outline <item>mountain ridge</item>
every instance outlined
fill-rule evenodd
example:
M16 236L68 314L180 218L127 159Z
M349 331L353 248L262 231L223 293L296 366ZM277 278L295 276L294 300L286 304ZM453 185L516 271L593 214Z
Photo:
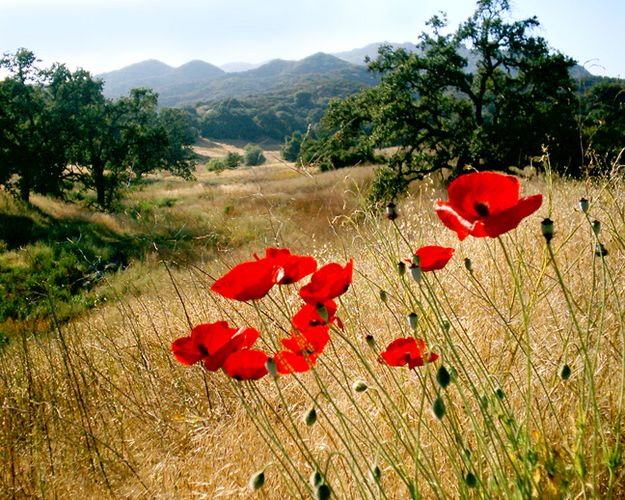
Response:
M331 54L318 52L299 60L274 59L258 65L244 62L228 63L219 67L202 60L192 60L176 68L154 59L139 62L120 69L96 75L104 81L104 92L107 97L119 97L127 94L130 89L137 87L151 87L159 94L159 101L162 106L182 106L233 97L243 97L307 85L331 85L334 80L342 85L369 86L379 81L377 76L368 72L364 59L376 57L379 46L386 45L411 51L417 50L415 44L407 42L401 43L377 42L355 49ZM575 78L593 76L584 67L577 65L570 71ZM468 71L475 67L475 62L471 57L470 51L461 54L469 59Z

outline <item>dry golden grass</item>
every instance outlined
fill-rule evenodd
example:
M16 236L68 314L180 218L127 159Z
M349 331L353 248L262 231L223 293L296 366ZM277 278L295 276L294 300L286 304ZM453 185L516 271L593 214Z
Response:
M312 373L278 379L279 392L270 377L242 388L221 373L210 374L175 363L170 351L171 340L188 334L190 324L228 319L231 323L261 326L253 308L245 304L231 304L208 291L211 281L234 263L269 245L283 245L315 256L322 263L354 259L355 279L339 310L351 348L337 336L319 362L318 372L334 402L318 399L319 423L312 427L296 426L310 451L323 463L333 449L347 453L337 407L346 418L373 426L353 430L352 448L368 445L373 430L382 442L397 443L397 434L373 389L359 395L347 390L355 379L364 379L374 389L385 389L398 403L394 411L404 419L407 431L422 425L421 448L443 489L453 498L464 494L442 444L445 421L412 411L427 393L426 408L434 394L431 366L416 378L414 372L381 369L378 381L370 378L359 355L375 366L375 355L364 341L367 334L373 335L379 348L407 331L405 316L413 306L394 269L397 260L410 254L387 221L362 213L359 192L371 173L365 168L318 174L296 171L290 165L272 162L265 166L214 174L201 172L193 183L163 177L130 198L136 202L173 196L177 203L157 213L172 223L217 227L237 250L224 247L187 266L153 269L140 279L130 272L124 295L45 336L32 337L28 331L0 354L0 496L210 498L250 498L247 480L255 470L266 469L267 483L258 498L280 498L305 495L305 490L283 477L275 457L253 424L263 421L274 428L305 479L312 471L303 451L281 426L292 414L296 420L312 405L307 389L318 391ZM540 211L525 221L506 241L520 276L530 327L533 368L539 376L532 377L533 416L541 423L531 425L536 451L548 449L552 457L565 457L589 442L577 440L581 388L575 381L584 364L571 336L572 322L538 229L541 218L548 215L556 222L555 253L595 356L597 405L611 445L623 441L623 435L610 435L623 404L620 390L625 312L624 186L557 181L550 188L541 178L523 182L524 193L551 193ZM512 277L496 240L466 240L461 243L440 225L431 208L434 200L446 197L440 186L425 182L400 206L399 227L414 248L431 243L457 247L456 256L433 285L455 314L450 334L466 347L466 335L506 396L506 404L521 423L526 412L527 357L517 350L512 335L523 332L523 317ZM592 200L592 215L602 221L614 292L593 255L593 243L583 215L574 208L582 195ZM487 471L488 458L470 417L478 405L449 392L448 409L466 431L466 445L486 454L475 458L478 470ZM373 486L353 483L345 459L334 458L327 477L340 496L385 496ZM376 449L366 449L356 461L363 467L378 460L382 468L382 484L387 498L408 498L408 492ZM552 478L544 466L548 457L539 456L538 481L556 498L572 471L560 471ZM420 332L433 346L445 343L432 335L433 310L421 312ZM471 257L476 278L497 308L490 306L463 266L463 257ZM624 494L623 467L614 468L614 497ZM558 367L565 361L573 368L572 382L565 384L557 376ZM274 345L281 332L274 327L263 329L264 345ZM439 490L422 476L421 492L428 496ZM410 454L396 443L397 459L412 463ZM466 352L466 375L480 376ZM282 314L271 304L265 310L276 319ZM598 472L600 485L608 482L605 468ZM379 301L380 288L388 292L388 304ZM587 496L602 496L606 491L586 490ZM243 401L251 405L255 418L248 416ZM295 297L289 296L286 301L295 308ZM566 493L581 491L578 483ZM103 221L115 228L115 219Z

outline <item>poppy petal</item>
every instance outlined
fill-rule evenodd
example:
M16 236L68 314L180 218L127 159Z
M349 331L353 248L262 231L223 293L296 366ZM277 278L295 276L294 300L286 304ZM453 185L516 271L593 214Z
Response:
M308 304L317 305L339 296L346 292L352 282L353 266L353 262L351 259L344 267L337 263L331 263L324 266L315 272L311 277L311 281L300 289L299 293L301 298Z
M265 259L269 260L276 266L282 269L282 276L277 280L277 284L289 284L294 283L311 274L317 270L317 262L312 256L302 256L293 254L287 249L267 248L265 253L266 255Z
M449 201L461 215L472 221L484 216L483 208L489 213L495 213L513 206L519 197L520 184L516 177L496 172L475 172L459 176L448 186Z
M468 236L473 228L474 224L465 219L456 212L450 203L438 200L436 203L435 210L437 215L446 227L456 232L458 238L462 241Z
M271 262L264 259L241 263L236 266L220 278L211 286L211 290L227 298L242 301L255 300L264 297L274 285L279 271Z
M198 349L196 344L195 344L190 336L179 338L173 341L171 347L173 353L176 360L185 365L190 366L201 360L202 354Z
M415 251L415 255L419 257L419 266L423 272L426 272L443 269L452 257L455 251L454 248L437 246L431 245L433 246L425 246L420 248Z
M278 373L285 374L306 372L310 370L312 366L314 366L316 362L315 356L311 354L307 356L283 350L278 352L275 357L276 364Z
M485 231L489 236L494 238L511 230L516 228L519 224L521 220L530 215L540 208L542 201L542 194L538 194L525 197L520 200L513 206L501 212L495 214L491 216L484 221L484 227Z
M242 350L234 353L227 357L223 365L225 372L232 378L239 380L256 380L262 378L268 373L265 365L268 359L267 355L263 352L258 350Z

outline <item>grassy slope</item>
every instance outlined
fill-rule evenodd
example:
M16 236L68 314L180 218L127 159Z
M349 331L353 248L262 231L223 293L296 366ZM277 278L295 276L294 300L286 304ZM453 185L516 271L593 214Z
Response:
M171 178L159 178L146 189L132 194L132 203L139 204L165 198L175 199L173 206L154 209L148 220L156 233L163 226L190 229L196 244L188 255L194 265L172 266L171 278L161 266L142 265L140 271L115 278L125 282L124 295L61 327L52 337L32 337L28 330L1 355L0 491L6 494L86 497L112 494L127 497L249 497L246 485L249 474L274 460L242 407L233 384L222 374L210 374L175 363L169 349L170 341L187 333L190 324L227 319L236 324L258 324L254 311L246 305L233 306L207 291L213 277L267 245L284 245L316 256L321 263L354 259L356 272L353 288L345 295L340 311L348 335L365 356L371 356L363 338L371 333L381 346L405 331L406 305L400 299L402 291L394 271L395 262L410 253L395 236L387 222L359 214L358 189L369 175L365 168L313 175L296 171L272 157L267 166L198 176L198 182L188 183ZM562 451L574 443L576 397L574 387L558 385L555 374L564 354L561 349L570 321L548 265L537 223L549 213L557 223L556 249L581 312L598 297L589 293L589 272L593 268L592 242L575 207L580 195L593 199L595 216L603 221L611 262L622 262L625 255L622 244L624 191L622 184L607 190L587 184L556 182L551 192L541 179L523 183L525 193L552 193L539 213L526 220L509 241L520 252L516 260L527 263L525 290L531 302L532 345L536 366L546 375L548 400L537 386L535 406L546 421L537 440L546 440ZM446 196L440 188L426 183L401 206L400 227L413 248L427 243L458 247L457 255L439 277L456 312L473 339L479 354L508 395L508 404L522 416L526 402L518 390L524 379L524 358L513 355L508 332L521 326L510 276L501 266L502 253L494 240L467 240L460 245L452 233L442 230L431 209L433 200ZM603 356L597 370L599 403L608 423L616 418L621 346L617 305L607 302L603 322L588 326ZM340 362L349 381L366 375L355 356L337 338L319 367L320 376L329 379L338 405L351 414L351 396L330 380L335 362ZM256 384L273 408L287 409L297 416L311 405L299 384L283 379L285 401L281 403L271 381L266 379ZM497 318L470 286L461 259L470 256L483 287L493 295L506 318ZM319 425L302 431L306 440L319 456L340 445L337 434ZM445 455L435 446L439 423L431 418L431 434L423 435L424 443L436 459L442 481L450 480ZM268 466L268 495L282 499L284 486L275 466ZM421 393L408 372L396 371L406 395L418 400ZM403 498L407 491L384 468L385 488ZM222 244L202 246L213 230L223 235ZM545 406L549 400L558 406L559 418L551 419ZM391 295L388 309L378 299L380 287ZM614 267L615 282L625 282L623 265ZM295 460L301 460L301 454L283 438ZM392 439L393 433L381 423L378 431ZM277 334L270 327L262 334L270 339ZM579 367L579 359L568 353L571 364ZM447 491L458 496L452 481ZM312 385L310 373L300 379ZM175 247L165 257L176 259ZM564 434L556 423L565 422Z

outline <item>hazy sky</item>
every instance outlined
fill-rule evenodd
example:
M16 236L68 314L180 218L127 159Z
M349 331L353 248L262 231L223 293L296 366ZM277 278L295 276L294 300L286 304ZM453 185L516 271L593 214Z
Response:
M94 73L104 72L147 59L156 59L177 66L193 59L201 59L217 65L237 61L257 63L275 58L299 59L317 52L335 52L349 50L380 41L415 42L427 19L440 10L447 12L450 23L454 28L474 11L475 3L469 0L116 0L0 0L0 52L13 52L20 47L29 48L47 65L57 61L66 63L73 68L80 66ZM536 15L541 23L538 33L546 38L552 47L574 58L595 74L625 77L625 0L512 0L513 17L518 19Z

